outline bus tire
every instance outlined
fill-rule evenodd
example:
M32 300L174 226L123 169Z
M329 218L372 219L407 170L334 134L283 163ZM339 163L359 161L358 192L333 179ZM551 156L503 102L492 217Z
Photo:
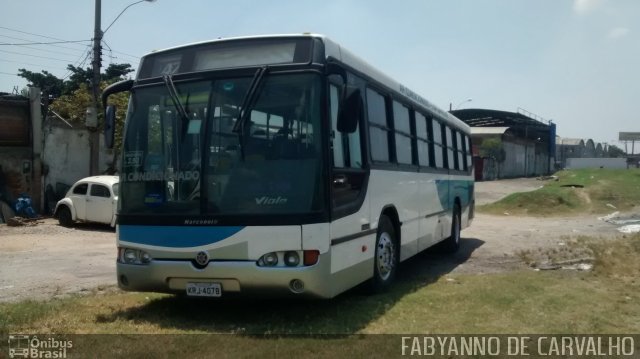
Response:
M73 225L73 221L71 213L68 207L62 205L58 212L58 218L60 225L61 225L65 227L72 227Z
M455 204L453 211L451 230L451 235L446 239L443 244L443 248L444 252L449 253L454 253L458 251L460 245L461 231L461 212L459 204Z
M395 229L390 219L386 216L382 215L379 220L378 229L376 239L374 258L374 272L371 281L371 293L380 293L388 290L395 278L399 261L398 258L398 244Z

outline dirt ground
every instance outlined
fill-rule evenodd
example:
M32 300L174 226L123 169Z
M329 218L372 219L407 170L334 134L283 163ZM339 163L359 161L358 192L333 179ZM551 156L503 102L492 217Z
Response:
M4 224L0 225L0 301L16 301L26 299L44 299L103 288L116 286L115 265L116 248L115 243L115 232L107 226L89 225L80 225L72 229L59 226L56 220L46 219L34 226L9 227ZM491 273L525 267L516 253L522 250L565 245L566 241L581 235L598 236L612 236L617 234L615 225L599 220L594 216L586 216L566 218L536 218L477 214L471 227L463 231L460 251L453 257L444 258L435 254L427 254L427 261L431 266L450 265L451 260L456 263L452 273ZM512 179L476 183L476 200L479 204L492 202L514 192L534 190L543 184L533 179Z
M9 227L5 224L0 225L0 301L15 301L25 299L44 299L61 295L86 291L104 286L115 286L115 262L116 250L114 230L107 226L82 224L74 228L61 227L55 219L44 219L34 226Z

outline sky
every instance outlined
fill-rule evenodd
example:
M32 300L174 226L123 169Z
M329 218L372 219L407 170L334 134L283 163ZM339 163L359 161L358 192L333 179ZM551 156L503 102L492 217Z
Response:
M154 50L200 41L237 36L312 32L326 35L441 108L478 108L511 111L523 109L557 124L559 136L586 139L622 146L617 141L619 131L640 132L640 112L634 107L640 100L640 1L634 0L301 0L226 0L157 0L153 2L141 2L128 8L104 35L103 64L128 62L137 67L139 57ZM37 72L44 69L59 77L67 77L66 64L90 66L91 59L87 57L94 26L94 0L0 0L0 92L12 92L27 85L25 80L15 75L20 67ZM124 8L136 1L132 0L102 0L102 29L106 29ZM5 45L16 43L57 41L50 38L83 42L45 45Z

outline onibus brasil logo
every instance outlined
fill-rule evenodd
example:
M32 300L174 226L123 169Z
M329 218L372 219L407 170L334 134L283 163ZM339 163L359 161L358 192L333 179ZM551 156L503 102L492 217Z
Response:
M9 358L67 358L67 350L72 348L73 344L71 340L61 340L50 337L45 339L41 339L36 336L13 334L15 335L9 335L8 344L9 342Z

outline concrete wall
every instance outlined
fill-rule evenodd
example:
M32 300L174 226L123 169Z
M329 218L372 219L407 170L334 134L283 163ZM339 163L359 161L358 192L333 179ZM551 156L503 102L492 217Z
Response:
M44 162L47 173L45 177L45 188L50 185L54 189L70 186L78 180L89 176L90 172L90 160L89 131L83 128L71 128L52 119L49 119L45 127ZM99 170L101 174L107 169L108 164L112 159L104 148L103 137L100 135L101 145Z
M44 157L44 163L48 170L45 181L45 186L49 184L55 186L56 182L63 183L67 185L71 185L79 179L89 176L89 136L88 131L81 129L63 128L59 127L47 126L45 134Z
M566 168L570 169L593 168L623 169L627 169L627 162L626 158L568 158L566 161Z

